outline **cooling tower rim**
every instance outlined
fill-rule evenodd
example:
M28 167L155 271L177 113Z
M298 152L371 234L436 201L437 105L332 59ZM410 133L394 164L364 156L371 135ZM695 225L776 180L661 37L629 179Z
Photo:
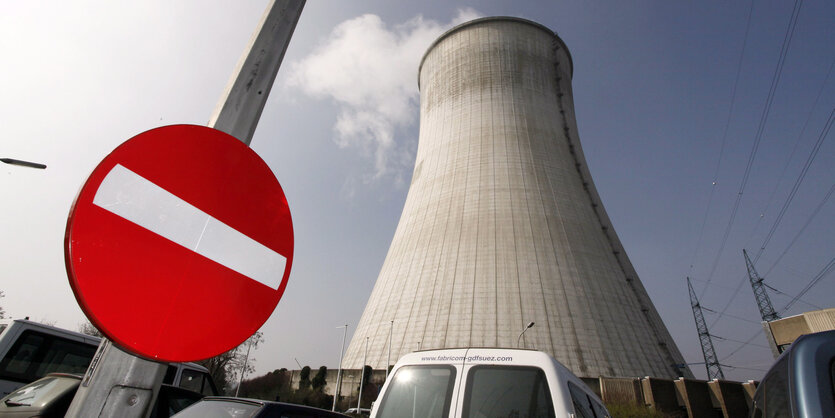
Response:
M542 24L523 18L510 16L493 16L487 17L479 18L465 22L455 26L441 34L426 50L421 59L418 70L418 88L420 88L420 74L425 60L430 52L443 40L453 33L464 28L482 23L496 21L508 21L527 24L538 28L546 32L556 40L565 51L569 62L569 72L571 77L573 77L573 60L571 54L564 41L560 38L558 34L546 26Z

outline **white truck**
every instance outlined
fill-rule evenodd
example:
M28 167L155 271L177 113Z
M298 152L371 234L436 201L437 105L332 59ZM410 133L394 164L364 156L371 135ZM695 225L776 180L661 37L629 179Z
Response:
M84 374L100 343L100 338L27 320L0 319L0 398L19 388L52 372ZM167 370L163 383L181 387L205 395L217 395L218 392L206 368L194 363L172 363Z
M372 409L371 418L484 418L488 417L547 418L567 417L586 418L606 418L611 417L602 402L585 383L552 357L542 352L530 350L485 348L452 349L421 351L403 356L393 368L392 375L384 385Z

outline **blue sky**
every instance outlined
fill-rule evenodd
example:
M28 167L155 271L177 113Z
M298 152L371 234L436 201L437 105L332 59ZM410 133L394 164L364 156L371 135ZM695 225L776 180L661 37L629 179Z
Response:
M702 362L684 277L692 277L704 307L727 314L706 313L719 355L730 379L759 378L772 361L762 334L740 349L740 343L759 333L758 312L747 282L742 247L757 255L835 106L835 75L825 81L835 55L835 4L824 0L804 1L734 221L728 226L752 150L792 10L790 2L755 3L743 52L750 2L537 2L485 1L475 2L315 1L308 1L252 143L282 183L293 213L296 242L294 266L284 298L264 328L266 343L255 352L258 373L297 364L337 366L342 324L349 323L349 339L379 272L405 200L418 136L416 63L435 36L459 20L474 16L509 15L531 19L554 29L568 46L574 61L573 89L581 142L598 191L633 264L687 361ZM0 165L0 184L4 198L0 210L0 289L7 295L0 302L10 316L47 320L72 329L84 320L67 283L63 257L63 237L67 214L79 188L98 162L121 142L149 128L176 123L205 124L266 5L266 1L70 2L17 0L0 5L0 127L0 156L42 162L50 166L44 171ZM790 296L770 293L778 311L832 260L835 245L835 203L828 200L799 237L798 233L835 182L835 133L828 134L756 265L768 284ZM802 298L820 308L832 307L835 284L830 273ZM796 314L816 307L798 302L786 314ZM691 366L697 376L705 377L703 365Z

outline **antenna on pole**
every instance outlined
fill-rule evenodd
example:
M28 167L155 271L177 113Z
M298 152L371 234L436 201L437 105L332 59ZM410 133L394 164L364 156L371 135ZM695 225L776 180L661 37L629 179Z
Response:
M707 327L699 301L693 288L689 277L687 277L687 282L694 318L698 332L705 362L708 380L719 379L724 380L724 375L722 371L721 366L716 355L712 340Z
M759 276L745 249L743 249L743 253L745 260L749 278L761 317L764 322L770 322L781 318L775 311L768 295L763 281L764 279Z

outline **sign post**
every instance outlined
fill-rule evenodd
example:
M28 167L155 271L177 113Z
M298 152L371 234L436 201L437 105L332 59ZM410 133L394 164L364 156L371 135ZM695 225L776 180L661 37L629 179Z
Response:
M222 338L199 336L219 329L198 323L196 329L181 321L185 311L174 309L176 298L185 298L194 277L212 277L192 291L221 291L230 298L261 296L260 310L272 312L285 287L292 259L292 225L287 211L285 225L272 227L290 231L290 249L265 240L240 214L231 214L217 200L222 198L201 195L193 177L166 172L164 163L149 168L147 161L171 154L195 152L187 146L201 136L222 149L230 148L229 141L218 139L225 132L248 146L306 0L273 0L269 5L209 124L215 130L183 125L155 129L142 134L120 146L97 167L77 199L68 222L66 242L67 268L76 297L93 323L121 347L103 340L67 413L69 417L146 417L150 414L167 366L163 361L188 361L209 357L232 348L256 331L268 316L245 323ZM178 288L159 288L154 292L128 280L139 277L133 269L146 268L139 273L146 278L167 269L180 271ZM249 172L237 172L233 170L215 174L214 179L235 173L236 188L251 191L270 181L252 179ZM143 312L132 312L108 299L127 300L124 293L137 296L156 294L157 299L137 303ZM124 240L137 251L134 255L106 227L96 232L97 223L102 221L140 241ZM172 263L167 259L161 270L153 271L158 260L141 259L143 255L166 256L168 249L182 257ZM162 153L142 155L150 135L152 143L168 141ZM237 295L216 286L230 285L251 289ZM151 315L166 322L140 321L142 315ZM206 165L219 164L210 154L203 159ZM103 277L100 271L119 265L123 266ZM278 186L280 198L286 209L286 201ZM81 233L80 240L72 241L75 232ZM198 228L180 228L183 222ZM175 332L183 332L191 336L184 339ZM243 250L228 254L229 247ZM109 256L118 255L108 267ZM261 264L264 254L269 261ZM270 202L278 197L273 193Z

